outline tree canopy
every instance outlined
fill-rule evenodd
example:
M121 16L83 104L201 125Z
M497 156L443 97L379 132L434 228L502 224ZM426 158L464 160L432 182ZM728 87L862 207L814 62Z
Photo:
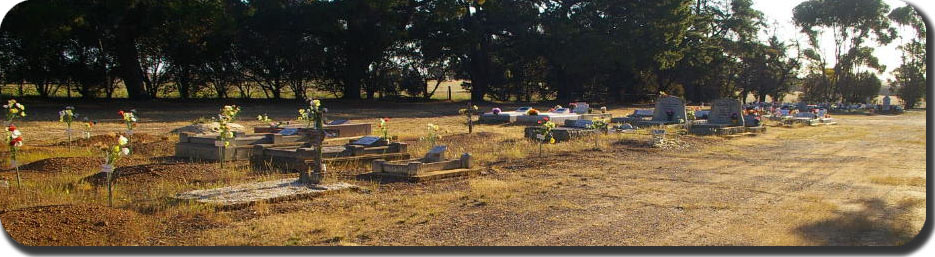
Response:
M885 44L898 36L891 23L915 27L917 35L913 42L904 46L906 64L898 69L897 83L906 96L917 94L924 57L924 24L910 6L891 10L879 0L807 0L793 10L795 23L809 39L810 45L805 49L770 34L763 13L753 8L752 0L344 0L322 1L296 0L30 0L17 5L4 18L0 32L0 83L34 86L42 97L61 93L84 97L111 97L122 88L130 99L214 97L252 97L258 93L269 98L308 98L311 91L348 99L400 97L431 98L442 81L462 81L474 101L492 100L639 101L650 99L661 92L681 96L695 102L752 94L760 101L779 99L800 86L815 101L856 100L871 92L856 84L874 86L872 73L886 70L873 55L871 43ZM818 55L819 33L823 30L834 32L837 49L833 57Z

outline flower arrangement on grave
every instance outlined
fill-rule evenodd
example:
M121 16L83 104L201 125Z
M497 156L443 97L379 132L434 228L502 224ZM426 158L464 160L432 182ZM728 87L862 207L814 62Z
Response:
M553 112L559 109L560 109L564 108L560 105L556 105L556 106L548 110L548 112Z
M106 180L108 192L108 199L110 206L113 206L113 188L116 182L116 178L118 174L115 174L115 168L114 166L121 158L130 154L130 149L128 148L129 140L128 138L121 135L116 135L116 145L106 145L100 142L99 147L103 154L106 162L101 167L101 172L106 174Z
M493 108L491 112L495 115L497 115L501 113L503 111L499 108Z
M72 123L78 115L78 114L74 112L75 108L72 106L66 106L63 110L59 111L60 122L64 123L67 126L65 131L69 142L71 142L72 138Z
M606 118L600 117L596 117L592 119L591 129L592 128L598 131L599 131L605 135L609 133L610 124L610 120ZM595 148L599 150L599 136L594 136L595 142Z
M299 112L298 121L306 121L306 128L312 128L313 123L323 123L322 116L323 118L323 113L327 112L327 108L322 108L320 100L315 99L309 102L309 107L305 109L299 109L298 112Z
M229 124L234 122L241 109L235 105L227 105L222 108L218 117L218 129L219 134L217 138L220 143L216 144L219 148L219 159L220 167L223 168L225 160L226 148L230 146L231 141L235 139L235 134L231 129Z
M605 106L602 106L600 109L601 114L606 114L608 110L609 109Z
M468 108L459 109L459 114L465 115L466 118L469 131L468 133L471 134L473 131L473 115L478 112L479 108L475 105L471 105L469 104Z
M592 122L591 127L606 134L609 132L609 128L610 120L606 118L598 117L592 118Z
M8 134L7 139L9 147L10 153L10 166L15 170L17 182L17 186L21 188L21 180L18 167L17 160L17 153L23 145L23 140L22 133L18 130L16 126L11 124L7 129Z
M97 123L98 122L90 120L86 117L84 117L82 123L84 127L84 135L85 139L90 139L91 135L92 129Z
M133 131L137 125L137 121L138 121L135 108L130 110L131 111L125 111L121 110L117 112L121 117L127 129L127 135L132 137Z
M533 116L539 115L539 111L534 108L529 108L531 109L527 110L526 115Z
M542 146L547 143L554 144L556 141L553 136L552 131L557 125L547 117L537 122L542 125L542 129L540 129L540 134L536 138L540 140L539 149L539 157L543 156L542 155Z
M382 137L380 137L388 142L389 142L390 139L388 135L388 126L387 124L390 119L391 118L386 117L379 119L378 127L382 133Z
M6 119L7 125L12 125L14 120L17 118L21 118L27 116L25 111L26 107L14 99L10 99L7 104L3 105L3 108L6 109Z
M284 123L284 122L272 120L268 115L269 114L263 113L265 114L258 115L257 118L258 121L266 123L272 128L277 128L281 127Z
M433 148L435 146L438 139L441 139L441 136L439 134L439 126L435 124L429 123L427 125L428 136L422 139L430 141L429 142Z
M695 111L693 108L690 108L686 110L686 119L689 120L696 120Z

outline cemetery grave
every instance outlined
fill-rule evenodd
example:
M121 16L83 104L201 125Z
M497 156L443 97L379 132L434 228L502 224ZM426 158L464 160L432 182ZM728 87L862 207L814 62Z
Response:
M515 123L528 125L537 124L547 118L552 121L560 124L568 120L576 120L580 119L581 115L571 112L571 110L567 108L559 108L554 110L546 112L541 112L537 115L525 115L517 116Z
M382 159L372 161L372 172L360 175L363 178L374 178L382 180L400 180L412 182L420 182L450 178L470 176L479 173L480 169L472 165L471 155L467 153L462 154L458 159L448 159L446 154L448 149L447 146L434 146L423 158L395 161L390 161Z
M669 125L683 124L687 120L686 107L684 101L680 98L672 96L664 96L657 99L653 110L637 110L631 115L627 117L612 119L613 123L628 123L637 127L645 127Z
M497 108L493 111L481 114L479 118L479 122L484 123L511 123L516 122L516 118L519 116L524 115L533 107L520 107L513 111L498 111L501 109Z
M248 160L254 151L254 146L261 145L268 147L299 147L302 143L303 135L297 135L298 131L304 128L301 124L277 127L263 126L254 127L254 134L247 134L240 132L235 132L235 137L224 151L224 160ZM181 132L179 142L176 146L176 156L195 160L220 161L221 152L218 148L222 142L214 135L197 135L186 132ZM371 134L371 123L351 123L346 120L335 120L323 126L329 139L358 137Z
M297 171L300 175L298 179L292 178L274 180L241 184L232 186L212 189L195 190L177 194L174 199L185 201L189 201L220 206L226 208L246 206L261 202L272 202L299 199L318 196L326 193L358 188L356 186L342 182L325 185L321 184L326 169L320 155L315 155L311 161L310 168ZM298 134L302 135L306 145L313 148L318 148L322 146L328 132L324 130L314 129L299 129Z
M360 163L367 163L376 159L396 160L410 158L407 148L407 144L402 142L388 142L388 140L373 136L366 136L358 139L354 139L343 145L322 146L322 156L324 162L329 164ZM290 172L308 169L309 165L316 153L315 149L309 145L293 146L281 146L274 144L258 144L253 146L253 153L250 159L251 166L259 170L267 170L271 169Z
M294 134L290 135L284 135L280 133L258 134L254 134L248 135L242 132L234 132L235 137L226 148L223 152L224 158L221 158L222 151L219 150L219 146L223 145L222 141L218 139L217 135L197 135L187 132L183 132L179 134L179 141L175 147L175 156L192 160L213 161L219 161L223 159L227 161L240 160L248 160L253 150L254 145L263 144L268 144L281 146L292 145L301 145L303 136Z
M590 135L598 132L597 130L592 128L593 121L591 120L577 119L579 120L566 120L563 122L563 126L556 127L552 129L552 136L556 142L561 142L570 140L576 138ZM531 126L524 129L524 137L535 140L544 140L541 136L543 128L540 126Z
M338 119L324 124L323 128L329 132L329 137L335 138L348 137L359 137L368 135L372 133L372 125L369 123L353 123L347 120ZM254 127L254 133L279 133L286 129L296 129L303 128L305 125L295 124L290 125L276 126L258 126Z
M815 112L809 111L808 110L796 113L794 116L786 117L782 120L784 126L793 126L799 124L808 126L831 125L836 125L837 123L834 118L827 117L827 109L819 109Z
M707 120L692 123L689 130L691 134L702 135L731 135L749 133L760 133L765 132L766 128L762 126L749 126L744 120L744 113L741 107L740 101L736 99L726 98L722 98L712 102L711 111Z
M552 121L558 123L562 123L568 120L591 120L595 118L610 118L613 116L608 113L594 113L593 109L585 102L577 102L571 104L575 107L563 108L559 108L549 111L540 111L535 115L529 115L528 111L535 108L529 107L521 107L513 111L494 111L485 113L480 116L480 122L485 123L512 123L530 125L539 123L547 118Z
M355 189L358 187L344 182L324 185L304 183L294 178L284 179L243 184L226 187L212 189L196 190L180 193L174 197L181 201L190 201L205 204L213 205L227 209L248 206L260 202L271 203L288 200L295 200L319 196L323 194Z

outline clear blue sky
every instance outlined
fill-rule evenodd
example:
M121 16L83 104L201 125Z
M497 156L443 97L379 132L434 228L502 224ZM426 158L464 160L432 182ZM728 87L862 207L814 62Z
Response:
M754 8L764 13L770 26L775 26L776 32L779 37L788 41L795 40L799 40L803 47L808 45L806 35L799 33L800 29L793 24L792 17L792 9L805 0L754 0ZM901 54L896 48L900 43L900 38L888 45L876 47L875 55L887 68L883 74L879 74L884 81L891 78L890 72L901 64ZM833 65L833 53L834 43L830 33L824 33L822 43L822 50L831 60ZM890 7L890 9L905 6L906 2L895 0L884 0ZM900 35L905 34L910 37L915 36L905 29L900 29ZM877 42L871 42L873 45Z

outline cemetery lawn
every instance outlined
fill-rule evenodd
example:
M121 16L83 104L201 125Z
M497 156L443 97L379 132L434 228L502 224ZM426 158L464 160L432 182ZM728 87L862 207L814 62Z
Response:
M64 125L55 121L62 102L29 102L29 120L17 122L27 141L19 156L24 186L18 189L12 170L0 170L0 178L8 179L11 187L0 189L0 221L12 238L26 245L529 245L901 245L914 239L925 221L926 112L913 110L899 116L835 115L840 125L796 128L770 127L766 133L751 137L724 138L681 135L674 128L668 131L674 143L665 148L651 148L649 132L578 139L544 147L543 157L538 157L538 144L522 138L523 126L481 124L468 136L463 116L457 113L464 103L386 103L325 101L323 105L331 110L327 118L376 123L379 117L389 117L390 134L409 144L412 156L422 156L431 147L419 138L427 135L426 123L441 125L441 144L449 145L449 159L468 151L477 158L475 164L484 167L481 175L470 178L421 183L380 183L355 179L355 175L368 172L369 165L332 165L324 183L343 181L361 186L361 190L336 193L311 199L259 204L239 209L221 210L205 205L175 201L170 197L181 192L293 177L298 175L252 171L246 161L234 162L221 169L217 163L192 163L172 157L178 136L169 132L198 118L215 116L223 102L178 101L142 104L119 102L76 103L77 113L105 121L94 128L95 135L120 131L116 110L136 108L142 121L135 133L146 134L137 154L118 162L118 170L126 173L117 183L115 207L107 207L106 191L94 175L99 168L100 153L89 145L64 146ZM260 125L254 117L267 112L274 120L294 120L299 102L242 102L241 124L248 128ZM635 107L609 106L616 117L631 113ZM497 105L505 110L522 105ZM482 105L481 111L495 106Z

